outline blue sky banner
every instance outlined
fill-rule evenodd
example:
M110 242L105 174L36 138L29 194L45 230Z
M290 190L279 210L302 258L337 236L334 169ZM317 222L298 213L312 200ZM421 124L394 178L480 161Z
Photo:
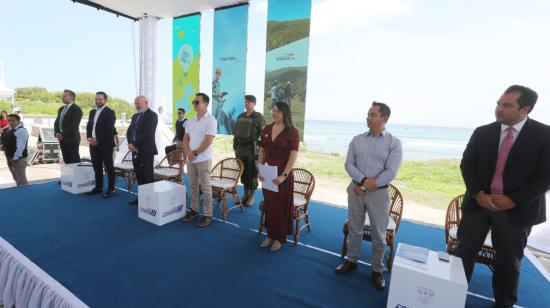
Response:
M234 131L238 115L244 111L244 101L246 77L247 28L248 20L248 4L227 8L223 8L215 11L214 18L213 70L212 99L212 112L218 123L218 133L223 134L232 135Z
M271 120L270 110L275 102L286 102L290 107L295 127L299 130L301 138L303 141L308 60L311 6L311 0L268 0L268 8L266 50L266 70L265 81L264 114L268 124Z
M186 111L186 119L194 116L195 112L192 106L192 101L195 93L199 92L199 70L200 24L200 14L196 14L178 18L173 20L173 60L172 64L173 68L173 119L177 118L177 108L184 108Z

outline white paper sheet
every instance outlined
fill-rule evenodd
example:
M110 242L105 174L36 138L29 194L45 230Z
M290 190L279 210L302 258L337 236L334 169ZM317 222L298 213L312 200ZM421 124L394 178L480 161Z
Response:
M278 192L278 185L274 184L273 181L278 175L278 171L277 166L270 166L266 163L265 165L259 164L258 163L259 174L263 176L264 177L264 181L262 183L262 187L268 190L275 191L273 192Z

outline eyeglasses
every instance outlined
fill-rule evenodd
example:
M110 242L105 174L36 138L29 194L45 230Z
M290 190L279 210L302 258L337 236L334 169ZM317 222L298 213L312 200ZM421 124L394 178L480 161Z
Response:
M196 106L199 105L200 101L199 100L195 100L191 102L193 103L192 104Z
M178 111L178 115L183 115L183 113L179 112Z

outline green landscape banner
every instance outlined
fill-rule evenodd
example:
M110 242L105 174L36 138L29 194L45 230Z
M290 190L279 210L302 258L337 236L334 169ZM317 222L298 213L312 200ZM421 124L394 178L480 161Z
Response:
M179 18L173 20L173 115L174 121L177 116L177 108L184 108L186 111L186 118L190 118L194 116L195 112L192 106L192 101L195 93L199 92L199 65L200 31L200 13Z
M268 0L267 46L264 105L264 115L267 121L271 123L271 110L274 103L279 102L286 102L290 107L294 124L299 131L303 141L306 100L306 91L309 45L311 0Z

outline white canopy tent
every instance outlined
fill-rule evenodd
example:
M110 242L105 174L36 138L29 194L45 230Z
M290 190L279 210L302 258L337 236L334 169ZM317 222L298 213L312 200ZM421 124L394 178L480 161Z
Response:
M139 22L140 31L139 58L139 88L138 93L147 97L150 102L150 108L155 111L158 111L157 105L156 94L158 65L157 44L158 38L157 27L157 23L160 18L173 18L212 9L248 2L249 1L227 0L100 0L96 1L76 0L70 0L86 5L137 21ZM173 134L167 125L159 123L155 136L158 154L154 161L159 162L164 156L164 148L172 143ZM121 162L127 150L127 143L123 141L120 151L115 158L115 162Z
M145 14L162 18L172 18L211 9L247 2L242 0L98 0L94 1L76 0L71 1L89 5L93 7L111 12L118 15L137 20Z

